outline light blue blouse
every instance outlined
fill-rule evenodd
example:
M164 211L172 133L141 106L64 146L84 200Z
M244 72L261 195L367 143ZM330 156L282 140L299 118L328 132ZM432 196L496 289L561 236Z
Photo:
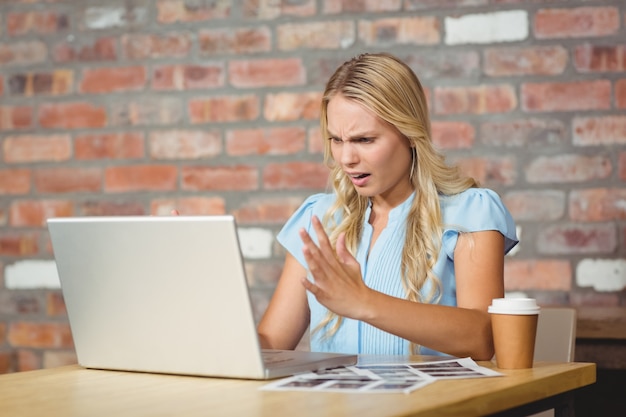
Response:
M513 219L497 194L491 190L482 188L472 188L457 195L440 197L444 228L441 251L433 272L441 279L442 294L439 304L457 306L454 264L454 253L459 231L468 232L491 230L500 231L505 238L505 254L518 243ZM363 234L356 257L361 266L364 282L369 288L400 298L407 298L402 285L400 269L402 250L405 239L406 219L414 194L389 213L388 223L367 256L373 230L368 221L371 209L367 209L363 226ZM331 339L323 339L324 330L311 334L311 350L348 353L401 355L409 353L409 342L403 339L360 321L344 318L340 328ZM315 238L311 223L312 216L317 215L321 220L335 199L334 194L315 194L306 199L284 226L276 238L306 269L306 262L302 253L302 243L298 234L300 228L307 230ZM327 310L308 292L308 301L311 314L311 330L324 318ZM442 355L436 351L422 347L420 353L428 355ZM423 294L428 294L429 288L422 288ZM415 316L414 320L429 319Z

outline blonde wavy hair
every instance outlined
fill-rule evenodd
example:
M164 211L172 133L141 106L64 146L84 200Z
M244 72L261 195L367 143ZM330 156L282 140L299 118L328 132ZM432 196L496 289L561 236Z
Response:
M324 160L331 171L329 179L331 186L337 197L335 203L324 216L323 221L332 243L335 243L339 234L345 232L347 247L355 255L362 232L362 226L369 199L359 195L348 177L332 157L327 122L328 102L338 94L359 103L374 113L381 119L396 127L409 141L412 151L411 181L416 193L406 221L406 238L402 255L402 281L407 299L416 302L436 302L440 296L440 280L433 272L441 246L443 228L439 197L457 194L469 188L480 186L475 180L462 175L457 167L447 165L443 157L432 145L430 122L426 98L422 85L413 71L404 63L394 56L384 53L370 53L360 55L342 64L329 79L323 95L321 109L321 130L325 143ZM329 311L324 319L315 327L314 333L326 328L324 338L332 337L340 327L342 318ZM431 283L431 291L423 298L421 290L427 282ZM333 220L338 213L341 220L337 225ZM416 350L416 344L410 343L411 352Z

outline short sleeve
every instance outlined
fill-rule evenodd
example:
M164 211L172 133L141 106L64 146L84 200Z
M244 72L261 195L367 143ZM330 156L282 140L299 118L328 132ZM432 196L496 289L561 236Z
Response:
M492 190L481 188L471 188L457 195L441 197L441 205L444 224L443 248L449 258L453 259L459 232L473 232L493 230L501 232L505 239L505 254L509 252L518 242L514 220L498 195Z
M302 249L303 245L299 235L299 230L303 228L309 233L311 230L311 220L314 214L322 219L328 208L334 202L334 195L320 193L312 195L306 199L296 211L291 216L277 235L278 242L301 264L306 267L306 262L302 253Z

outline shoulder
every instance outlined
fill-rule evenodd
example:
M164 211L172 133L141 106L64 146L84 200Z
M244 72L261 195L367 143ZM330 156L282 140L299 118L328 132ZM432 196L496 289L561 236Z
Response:
M463 218L469 215L473 217L487 210L488 211L508 212L499 195L492 190L485 188L470 188L458 194L449 196L441 196L440 199L442 213L444 217L444 221L457 219L459 217Z
M505 236L507 251L517 243L517 239L514 220L498 194L492 190L484 188L472 188L456 195L440 197L443 221L445 230L457 232L474 232L490 230L497 230Z
M278 242L290 252L302 265L307 265L301 251L302 243L298 233L299 229L311 230L311 220L314 214L321 219L325 213L335 200L335 194L320 193L312 195L305 199L298 209L294 212L281 229L277 236Z

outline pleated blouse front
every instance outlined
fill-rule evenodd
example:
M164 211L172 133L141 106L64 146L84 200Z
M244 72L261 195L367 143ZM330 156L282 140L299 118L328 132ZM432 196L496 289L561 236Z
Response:
M505 237L505 254L517 243L514 221L496 193L487 189L470 189L456 196L440 198L444 225L442 248L434 271L441 281L442 294L438 304L456 306L456 286L454 270L454 250L459 231L468 232L486 230L499 230ZM401 278L401 257L406 234L406 220L414 195L390 211L387 225L377 239L374 246L370 248L373 230L368 221L372 208L367 209L363 225L363 235L358 247L357 257L365 284L373 289L398 298L406 298ZM360 321L344 318L340 328L332 338L324 338L324 330L311 334L311 350L320 351L369 354L402 355L410 352L408 341ZM303 246L298 234L300 228L306 229L315 238L311 223L312 216L316 215L321 219L335 200L334 194L315 194L306 199L285 225L276 238L306 269L306 262L302 253ZM311 330L326 317L327 311L309 292L308 299L311 315ZM420 353L428 355L441 354L423 346ZM407 320L428 320L428 317L406 317ZM422 294L429 294L429 285L422 289Z

